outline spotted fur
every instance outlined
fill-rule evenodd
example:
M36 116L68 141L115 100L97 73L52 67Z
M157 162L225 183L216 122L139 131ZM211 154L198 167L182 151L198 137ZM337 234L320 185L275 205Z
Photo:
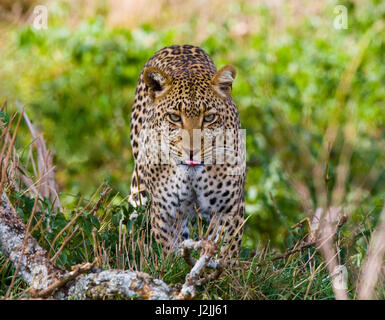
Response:
M226 163L219 164L215 163L215 146L202 146L194 151L191 141L176 148L181 139L173 141L172 134L183 128L193 138L194 129L206 129L210 132L226 129L231 129L238 133L240 126L237 109L231 95L231 86L235 76L235 68L229 65L224 67L218 71L210 57L199 47L188 45L173 45L165 48L155 53L148 61L141 72L137 86L134 104L132 110L130 138L135 162L134 172L132 177L130 201L136 205L146 199L146 194L150 195L151 205L150 209L152 230L157 242L161 243L165 251L175 250L180 241L190 237L188 225L198 215L211 222L210 236L223 241L222 253L229 257L237 253L241 243L244 216L244 202L243 195L245 168L241 166L241 173L235 175L229 170L235 167ZM139 161L140 153L147 142L140 141L140 134L145 129L161 130L166 124L168 128L168 135L172 163L151 163ZM205 162L208 154L214 157L214 162ZM198 157L200 162L194 161Z

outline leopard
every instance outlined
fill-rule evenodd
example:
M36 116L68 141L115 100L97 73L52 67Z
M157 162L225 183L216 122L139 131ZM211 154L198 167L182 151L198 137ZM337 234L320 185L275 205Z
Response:
M230 259L239 255L242 240L245 218L244 188L246 171L244 156L244 138L240 135L241 127L238 110L232 96L232 85L236 75L235 66L228 64L218 70L210 57L204 50L197 46L187 44L168 46L156 52L145 64L140 73L131 112L130 137L134 163L129 200L133 206L145 205L148 199L151 230L156 242L161 245L163 252L171 252L176 250L184 240L196 238L197 234L189 231L202 220L207 222L208 228L205 237L220 244L220 256L224 259Z

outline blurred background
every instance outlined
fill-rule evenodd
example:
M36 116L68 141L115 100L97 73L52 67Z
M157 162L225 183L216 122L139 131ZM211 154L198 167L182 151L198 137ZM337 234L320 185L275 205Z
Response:
M128 194L133 162L129 138L130 113L138 77L144 64L157 50L172 44L191 44L200 46L211 56L218 68L226 64L233 64L238 72L233 88L233 97L237 104L242 125L247 131L246 215L250 217L246 228L244 246L255 249L260 243L282 249L292 245L293 225L314 211L319 205L320 193L325 193L326 200L349 211L351 226L360 225L359 231L351 227L346 242L353 238L365 248L365 233L371 231L376 223L384 201L385 164L385 31L384 27L385 3L379 0L322 1L248 0L186 0L64 1L0 0L0 102L7 100L10 108L16 100L24 105L28 115L44 136L49 148L53 153L62 204L69 208L77 203L80 196L90 196L104 180L123 198ZM34 28L35 5L44 5L48 10L47 28ZM337 5L343 5L347 13L347 28L338 28L339 11L335 11ZM22 148L32 143L30 135L19 134L18 145ZM359 245L355 250L357 259L363 256Z

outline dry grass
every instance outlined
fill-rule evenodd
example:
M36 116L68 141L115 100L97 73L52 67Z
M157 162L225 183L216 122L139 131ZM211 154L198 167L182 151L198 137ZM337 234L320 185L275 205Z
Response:
M326 2L310 3L304 0L291 1L287 0L253 0L249 1L215 0L210 1L202 0L161 0L157 1L147 0L138 1L128 0L110 0L100 1L96 0L82 1L70 1L63 2L59 1L51 2L43 1L38 3L48 6L49 10L55 13L58 6L64 6L68 12L65 17L67 26L76 26L82 21L98 14L104 15L108 26L135 29L144 24L149 24L158 29L174 29L183 32L189 31L186 23L193 21L196 26L191 42L198 43L206 38L212 28L230 23L232 36L241 37L258 32L262 26L255 13L261 10L269 10L271 17L270 27L272 31L281 32L289 27L298 25L303 18L311 16L319 23L328 23L321 18L330 8ZM14 24L21 25L30 22L36 0L27 0L15 2L6 0L1 0L0 5L0 15L7 24Z

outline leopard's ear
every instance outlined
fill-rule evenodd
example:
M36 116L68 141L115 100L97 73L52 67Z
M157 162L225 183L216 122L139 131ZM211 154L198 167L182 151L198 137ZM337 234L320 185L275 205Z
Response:
M159 69L155 67L149 67L144 70L143 75L143 79L145 83L149 89L149 94L152 100L154 100L162 96L167 92L170 87L171 80L170 78L166 73Z
M236 69L231 65L227 65L223 67L217 72L212 80L212 84L214 89L221 97L226 98L230 97L232 89L232 84L235 78L236 74Z

